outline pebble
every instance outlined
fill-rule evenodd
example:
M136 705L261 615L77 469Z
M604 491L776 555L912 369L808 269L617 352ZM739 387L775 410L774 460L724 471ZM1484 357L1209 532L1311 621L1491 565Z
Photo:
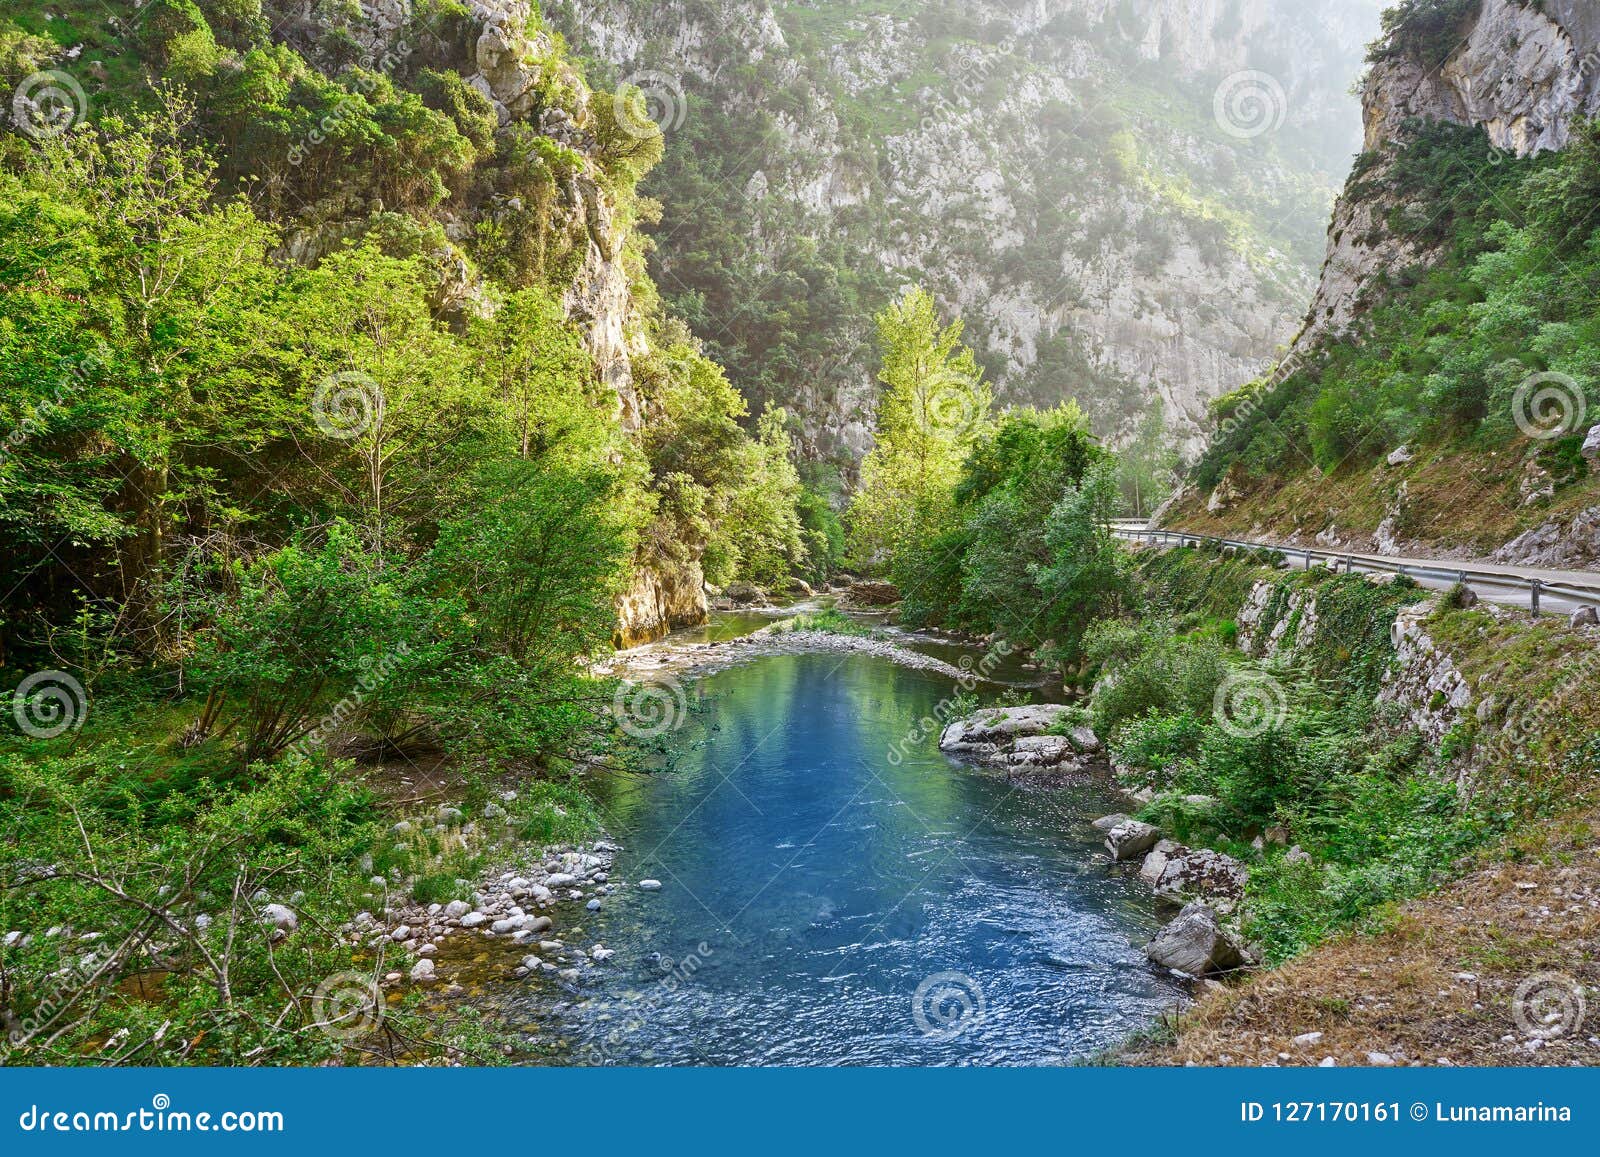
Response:
M410 976L413 981L421 983L432 982L436 977L434 962L430 959L425 958L416 962L411 971Z
M1309 1048L1320 1044L1325 1034L1319 1031L1312 1031L1294 1037L1291 1043L1300 1048Z
M586 905L587 910L592 911L598 911L601 907L601 902L597 899L591 899Z
M1318 1067L1336 1067L1337 1062L1333 1056L1327 1056L1320 1061Z
M408 925L401 924L390 933L390 939L398 942L406 940L411 935L411 930Z
M1395 1060L1390 1054L1375 1051L1365 1054L1369 1063L1375 1066L1386 1067L1395 1065Z
M463 928L475 928L489 922L489 916L479 911L472 911L462 917L460 923Z
M650 879L643 879L638 882L638 887L648 891L659 890L662 886L660 880Z

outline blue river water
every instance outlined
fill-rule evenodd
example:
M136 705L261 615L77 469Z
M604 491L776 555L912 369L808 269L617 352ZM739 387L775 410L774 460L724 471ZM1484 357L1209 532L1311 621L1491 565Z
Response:
M1147 889L1110 872L1089 821L1118 803L1102 781L1048 791L1023 789L949 761L918 722L953 692L950 681L872 656L772 656L710 677L697 685L703 703L672 738L679 757L672 770L616 786L605 802L606 825L620 850L612 879L623 885L597 913L583 913L582 943L601 942L617 954L552 1013L542 985L513 990L510 1019L540 1019L540 1037L561 1041L556 1063L775 1065L1062 1064L1094 1055L1150 1022L1184 995L1176 982L1150 968L1139 949L1159 922ZM642 879L660 880L659 891L636 887Z

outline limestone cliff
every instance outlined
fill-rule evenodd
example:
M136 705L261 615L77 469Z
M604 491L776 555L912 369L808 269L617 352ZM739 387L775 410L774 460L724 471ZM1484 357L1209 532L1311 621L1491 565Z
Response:
M1208 401L1276 360L1308 296L1331 191L1358 145L1355 111L1345 94L1376 24L1375 4L1361 0L989 0L887 13L843 0L803 3L778 0L570 0L550 11L574 47L654 95L670 118L666 175L649 188L667 203L656 262L663 288L717 342L746 393L796 409L810 450L846 463L869 446L873 387L870 313L900 281L922 280L964 319L1003 401L1047 403L1078 396L1104 433L1116 437L1158 396L1179 442L1198 447ZM808 331L791 341L771 336L786 324ZM806 300L828 302L829 309L805 316Z
M463 13L424 11L407 0L361 0L358 12L342 13L334 23L354 41L368 66L399 74L422 68L451 68L488 100L501 127L524 122L578 159L578 166L543 209L541 226L573 247L566 278L557 288L566 316L579 327L598 373L616 397L616 419L624 433L635 434L649 421L648 409L634 384L633 359L648 352L644 320L636 273L629 270L630 228L605 180L592 125L591 103L598 98L530 0L472 0ZM692 549L678 543L671 561L641 552L628 590L619 600L618 642L629 645L658 637L673 627L705 622L708 611L703 575ZM430 256L437 278L435 305L447 317L492 310L465 250L474 229L512 206L505 196L477 189L446 201L437 211L446 241ZM286 237L285 257L309 262L365 227L366 205L348 205L335 190L316 204L304 206ZM311 0L281 1L269 7L277 34L315 59L324 49L332 18Z
M1326 336L1342 333L1369 302L1368 288L1381 273L1425 262L1434 255L1409 235L1396 235L1384 223L1393 206L1382 193L1387 170L1407 120L1421 119L1484 127L1495 147L1517 157L1566 146L1575 120L1600 113L1600 8L1590 0L1480 0L1462 6L1456 26L1448 30L1443 59L1431 58L1397 36L1380 50L1362 85L1365 159L1336 206L1319 286L1296 350L1303 352Z

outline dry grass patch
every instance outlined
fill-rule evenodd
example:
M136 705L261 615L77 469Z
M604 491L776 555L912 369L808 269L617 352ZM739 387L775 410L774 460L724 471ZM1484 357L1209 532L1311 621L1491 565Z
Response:
M1176 1043L1122 1058L1130 1063L1156 1065L1316 1065L1331 1056L1338 1065L1382 1064L1384 1055L1401 1065L1600 1065L1600 808L1557 820L1499 851L1505 859L1392 911L1376 933L1352 933L1330 942L1274 971L1255 975L1233 987L1214 989L1180 1020ZM1519 985L1538 973L1557 972L1586 988L1587 1018L1579 1030L1546 1040L1532 1037L1517 1024L1512 1005ZM1294 1037L1320 1032L1322 1039L1297 1046Z

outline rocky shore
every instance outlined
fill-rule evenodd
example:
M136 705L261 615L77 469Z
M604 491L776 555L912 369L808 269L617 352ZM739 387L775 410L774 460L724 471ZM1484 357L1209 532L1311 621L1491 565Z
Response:
M407 954L408 968L384 973L385 985L448 983L450 977L440 971L440 949L451 936L470 936L525 950L511 970L517 978L548 972L573 985L613 954L601 944L567 944L559 934L558 922L577 905L594 912L626 882L612 881L610 871L616 846L603 840L587 845L543 848L541 860L489 873L472 891L470 900L459 899L444 903L387 905L375 912L363 911L341 930L351 944L362 944L379 954L398 947ZM490 803L482 822L492 824L504 818L504 809ZM440 808L442 823L459 818L459 809ZM395 824L397 837L410 835L410 820ZM646 880L634 885L648 889L657 882Z
M1193 849L1162 836L1160 829L1119 812L1093 821L1114 864L1138 864L1138 876L1161 900L1181 906L1181 910L1144 948L1154 964L1198 979L1253 964L1255 957L1226 919L1236 913L1248 881L1248 868L1237 860L1210 849ZM986 709L945 726L939 745L947 754L1009 773L1087 771L1098 762L1105 769L1102 743L1091 728L1075 723L1079 712L1065 704ZM1129 795L1142 804L1155 797L1153 791ZM1190 797L1191 806L1204 802Z
M964 683L993 682L973 667L958 666L876 637L794 628L795 619L778 622L738 639L706 643L676 643L667 641L622 652L594 668L597 674L621 677L635 682L684 677L704 677L743 663L781 654L816 653L841 655L864 654L879 657L908 668L927 671Z

